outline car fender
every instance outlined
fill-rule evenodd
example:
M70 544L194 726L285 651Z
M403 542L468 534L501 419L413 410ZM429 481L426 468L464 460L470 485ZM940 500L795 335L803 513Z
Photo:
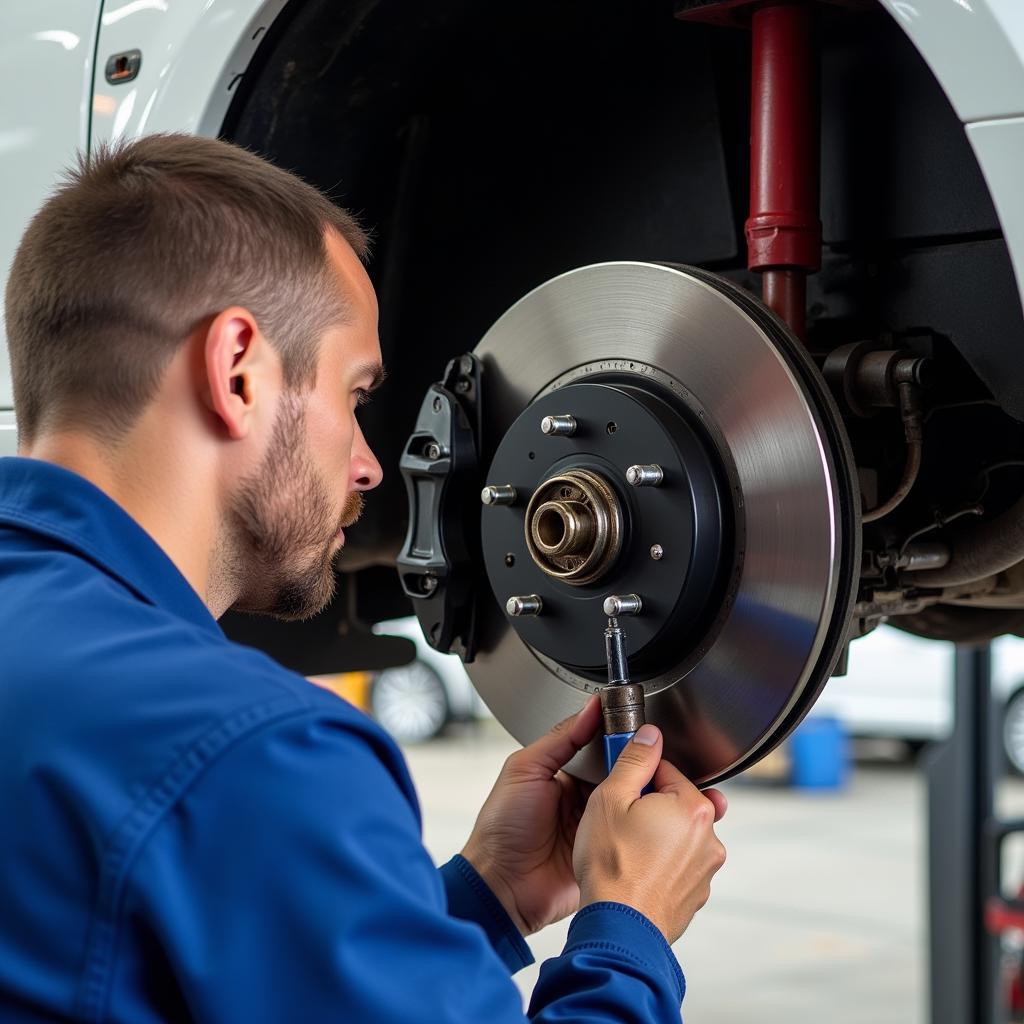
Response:
M93 144L162 131L178 131L211 136L218 135L232 97L263 37L287 5L288 0L106 0L101 18L94 75L93 115L91 135ZM133 80L111 84L106 80L105 67L111 56L137 49L142 54L139 72Z
M1019 185L1021 168L1024 164L1024 6L1014 0L880 0L928 64L963 124L991 194L1014 268L1019 296L1024 296L1024 202Z

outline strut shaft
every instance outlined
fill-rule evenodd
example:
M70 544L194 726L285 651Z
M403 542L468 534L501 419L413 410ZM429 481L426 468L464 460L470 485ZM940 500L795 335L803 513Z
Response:
M821 224L819 216L819 182L820 176L818 79L813 10L802 2L788 2L757 8L752 15L752 74L750 215L745 226L749 269L763 272L763 301L803 340L805 333L806 275L821 268Z

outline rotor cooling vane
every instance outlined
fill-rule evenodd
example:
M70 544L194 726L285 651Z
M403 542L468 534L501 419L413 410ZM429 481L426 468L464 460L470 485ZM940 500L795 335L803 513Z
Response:
M636 595L639 612L627 620L630 666L647 695L647 718L664 730L666 757L702 786L722 780L761 758L797 724L824 685L845 638L859 554L856 488L845 433L823 380L798 340L758 302L725 280L695 268L616 262L579 269L542 285L511 308L490 330L473 353L482 383L475 407L460 419L480 418L476 447L484 474L453 474L454 464L426 456L458 447L445 433L452 416L438 416L438 387L427 397L403 463L411 501L411 524L399 571L428 634L452 636L449 582L472 607L473 639L461 638L473 682L501 723L524 744L579 707L604 682L603 601L610 595ZM446 545L425 519L447 506L465 509L468 488L479 503L470 516L473 557L459 567L440 555ZM572 762L569 770L592 781L604 774L600 752L594 743ZM454 403L458 389L441 391Z

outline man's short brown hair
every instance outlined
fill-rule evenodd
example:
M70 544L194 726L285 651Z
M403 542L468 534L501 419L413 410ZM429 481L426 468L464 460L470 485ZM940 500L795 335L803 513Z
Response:
M344 320L347 306L329 266L324 233L333 228L365 259L368 239L354 218L301 179L230 143L188 135L164 134L106 147L80 159L29 225L16 254L6 289L6 324L19 434L24 443L48 429L82 428L113 440L122 435L154 395L165 368L187 336L206 319L235 304L249 309L282 359L286 385L299 388L312 383L317 361L317 341L328 327Z

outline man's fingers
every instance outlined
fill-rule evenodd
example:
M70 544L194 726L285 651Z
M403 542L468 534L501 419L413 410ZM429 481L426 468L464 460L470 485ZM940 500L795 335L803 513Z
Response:
M562 763L566 763L571 757L594 738L601 720L601 711L600 698L596 695L592 695L584 706L570 721L569 734L574 751Z
M720 821L725 814L728 807L728 801L725 795L721 791L712 788L702 791L704 797L711 801L715 808L715 822Z
M654 787L659 792L673 792L677 790L691 790L695 788L692 784L676 767L666 760L661 760L654 777Z
M722 792L714 788L701 791L697 791L693 785L672 763L662 760L654 777L655 788L659 792L692 794L697 792L711 803L714 809L714 821L718 822L724 815L728 807L728 800Z
M580 711L554 726L549 732L513 755L509 760L509 765L521 770L541 770L544 774L552 776L595 736L600 719L600 702L598 697L592 696Z
M634 737L621 751L607 779L602 786L626 797L631 801L639 797L643 788L649 783L657 770L661 757L663 742L661 731L651 724L645 724L639 729Z

